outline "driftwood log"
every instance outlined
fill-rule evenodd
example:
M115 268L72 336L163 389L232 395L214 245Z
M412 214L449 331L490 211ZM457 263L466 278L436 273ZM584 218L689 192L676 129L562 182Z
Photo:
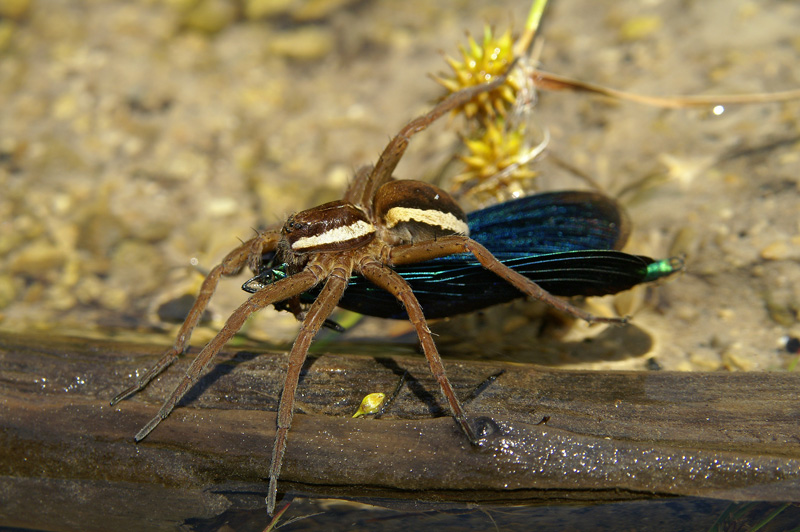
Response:
M464 398L489 376L503 373L468 401L467 412L487 431L482 447L470 446L444 408L423 357L322 356L309 357L298 393L300 411L293 424L279 489L321 496L521 504L548 502L604 501L683 495L750 501L800 501L800 375L793 373L705 373L560 371L525 365L445 361L455 390ZM263 504L285 353L225 352L170 416L143 443L135 444L132 435L153 416L192 358L184 357L142 393L112 408L107 401L159 356L163 348L74 338L49 338L0 334L0 521L6 526L72 530L121 530L139 526L168 529L189 518L211 517L242 501L242 492ZM350 418L364 394L379 391L391 392L404 372L409 373L401 394L381 419Z

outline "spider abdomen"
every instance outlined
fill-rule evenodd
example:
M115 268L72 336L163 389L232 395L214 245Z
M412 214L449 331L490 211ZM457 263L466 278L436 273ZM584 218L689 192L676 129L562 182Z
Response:
M459 234L467 236L469 232L466 215L451 196L443 190L431 184L412 180L392 180L382 186L376 193L373 204L374 214L382 227L384 239L392 244L405 244L428 240L441 236Z

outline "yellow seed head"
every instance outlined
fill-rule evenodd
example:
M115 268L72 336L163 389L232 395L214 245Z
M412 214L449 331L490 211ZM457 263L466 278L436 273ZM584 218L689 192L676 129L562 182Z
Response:
M459 46L461 60L447 56L445 59L453 71L452 75L447 77L435 77L436 81L446 88L451 93L469 87L489 82L494 78L505 73L514 58L513 51L514 43L509 29L498 37L494 36L491 27L485 26L483 40L480 45L470 34L467 46ZM514 76L510 76L505 84L490 92L482 94L466 105L461 110L469 119L487 117L504 116L510 106L514 105L520 85Z
M486 123L486 127L479 132L480 137L463 139L468 153L459 157L467 168L452 180L460 188L467 188L470 194L488 194L500 198L519 189L522 182L535 177L536 173L528 168L530 150L526 143L524 122L511 127L503 118L498 117L494 120Z

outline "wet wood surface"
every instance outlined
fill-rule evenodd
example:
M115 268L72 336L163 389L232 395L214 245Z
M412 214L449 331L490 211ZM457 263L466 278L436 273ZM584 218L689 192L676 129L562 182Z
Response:
M443 410L444 405L423 357L311 356L298 389L299 412L292 427L279 489L329 497L390 498L397 500L514 503L605 501L683 495L741 500L800 501L800 375L793 373L706 373L561 371L519 364L446 361L447 372L459 396L468 397L487 377L500 374L465 404L469 415L486 433L480 447L471 446ZM127 529L148 517L148 529L169 529L189 519L210 518L235 506L254 507L263 504L285 354L230 350L221 355L173 413L145 441L135 444L132 435L152 417L192 360L185 356L140 394L111 408L107 401L157 359L164 347L81 339L0 335L0 516L4 525L66 530ZM390 394L406 371L406 381L396 401L381 419L351 418L362 396L379 390ZM86 512L95 505L104 512Z

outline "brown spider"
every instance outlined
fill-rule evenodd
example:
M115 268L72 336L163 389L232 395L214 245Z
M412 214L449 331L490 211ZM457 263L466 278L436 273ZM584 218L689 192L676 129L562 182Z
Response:
M430 184L409 180L395 180L391 175L405 151L411 137L445 114L500 86L506 81L507 73L490 83L465 89L448 97L426 114L410 122L390 141L374 167L361 168L343 198L290 216L282 228L263 232L234 249L208 274L174 344L150 370L112 400L112 405L138 392L185 352L191 334L207 306L221 276L236 275L247 265L258 274L264 253L275 252L276 262L288 264L287 278L264 286L232 313L219 333L203 348L156 416L136 434L135 441L143 440L170 413L214 357L240 328L250 315L271 304L278 304L302 318L302 325L289 355L288 368L280 398L267 501L268 511L272 515L276 501L277 483L293 415L295 394L300 374L312 339L337 305L344 292L351 274L357 273L395 296L404 306L417 333L427 360L456 421L472 443L479 441L451 386L419 303L408 284L392 267L421 262L453 254L470 253L484 266L529 296L587 321L622 322L615 318L598 318L548 293L526 277L501 263L486 248L469 238L465 214L448 193ZM324 281L324 287L302 317L298 296Z

